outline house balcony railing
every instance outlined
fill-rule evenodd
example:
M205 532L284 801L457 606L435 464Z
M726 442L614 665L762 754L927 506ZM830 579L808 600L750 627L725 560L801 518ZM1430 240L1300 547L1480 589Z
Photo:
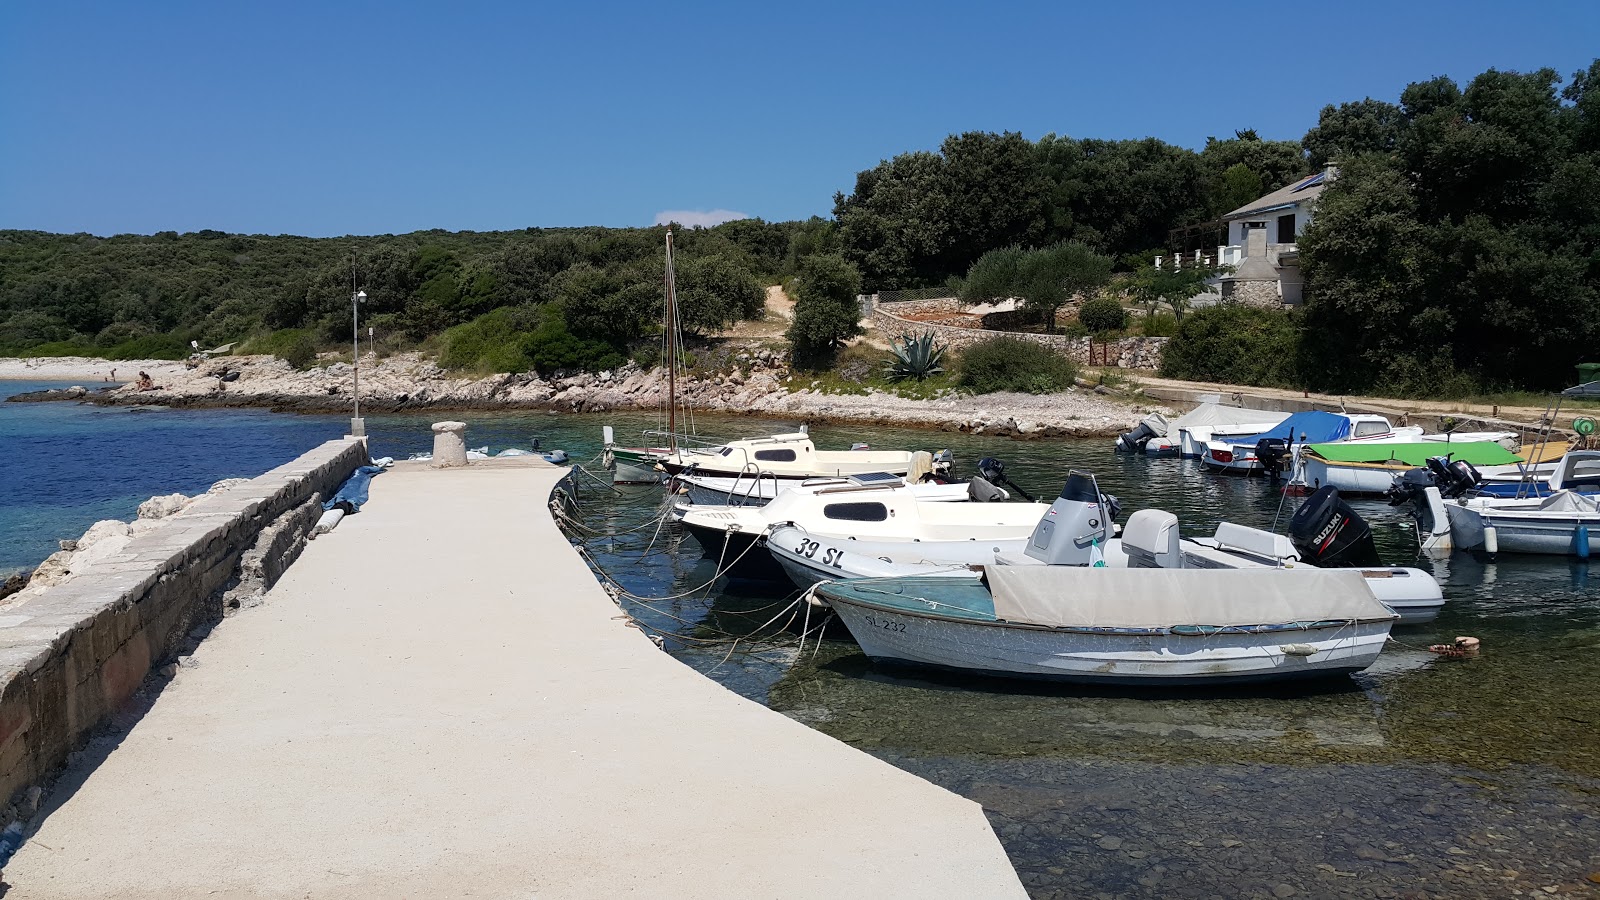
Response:
M1244 256L1244 249L1242 245L1217 246L1213 252L1196 250L1191 254L1174 254L1170 256L1157 256L1153 262L1157 269L1168 268L1172 269L1199 268L1213 269L1238 265Z

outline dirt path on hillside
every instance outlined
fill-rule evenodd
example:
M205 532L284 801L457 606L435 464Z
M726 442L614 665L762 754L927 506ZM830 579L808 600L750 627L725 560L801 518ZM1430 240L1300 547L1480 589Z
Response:
M1143 373L1123 373L1144 388L1160 388L1220 393L1226 399L1233 394L1289 400L1304 400L1327 404L1334 407L1344 404L1377 410L1396 416L1405 415L1413 419L1432 416L1453 415L1531 424L1539 421L1546 411L1544 406L1497 405L1435 400L1416 400L1329 394L1281 389L1233 385L1162 378Z

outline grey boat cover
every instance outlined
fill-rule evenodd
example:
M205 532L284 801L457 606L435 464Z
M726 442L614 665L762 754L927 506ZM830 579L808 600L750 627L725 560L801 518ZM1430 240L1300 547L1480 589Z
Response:
M1176 626L1242 626L1354 620L1381 621L1395 619L1395 614L1377 600L1359 571L1348 569L1182 569L996 565L984 567L998 620L1055 627L1138 628L1168 628Z
M1168 434L1175 433L1176 429L1185 427L1208 426L1215 428L1219 426L1250 426L1276 425L1288 417L1289 413L1226 406L1216 403L1206 403L1170 422Z
M1537 511L1542 512L1586 513L1593 514L1600 510L1600 506L1594 497L1580 494L1573 491L1562 490L1552 494L1541 503ZM1489 511L1497 514L1514 513L1520 510L1515 508L1505 509L1496 509L1490 504Z

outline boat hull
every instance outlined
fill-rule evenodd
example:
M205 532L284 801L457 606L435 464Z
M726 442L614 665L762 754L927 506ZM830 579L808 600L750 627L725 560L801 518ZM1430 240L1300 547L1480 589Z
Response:
M720 574L735 578L766 581L783 581L787 577L784 571L765 549L765 539L762 533L723 530L683 521L682 525L701 546L703 556L717 563Z
M1600 515L1566 515L1498 510L1487 510L1447 502L1445 506L1450 524L1451 539L1455 548L1469 550L1486 546L1489 527L1494 531L1496 552L1565 556L1586 556L1581 547L1589 542L1579 540L1579 528L1586 529L1589 540L1600 540Z
M1210 685L1347 676L1369 667L1383 650L1391 623L1351 623L1267 633L1186 635L1170 633L1138 634L1087 633L1005 623L988 624L912 614L829 596L827 600L866 654L875 660L918 665L1001 677L1116 685ZM1285 652L1285 646L1313 647L1309 656Z
M612 448L611 453L614 463L614 484L653 484L662 482L666 476L659 463L667 451L663 450L657 451L635 448Z

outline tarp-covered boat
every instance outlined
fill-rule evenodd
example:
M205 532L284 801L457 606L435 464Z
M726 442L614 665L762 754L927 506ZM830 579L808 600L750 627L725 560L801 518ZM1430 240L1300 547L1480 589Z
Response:
M940 578L859 579L820 584L816 590L844 622L870 658L1001 676L1118 684L1206 684L1346 675L1369 667L1381 652L1396 615L1376 600L1361 574L1347 570L1218 570L997 565L985 567L983 580Z

